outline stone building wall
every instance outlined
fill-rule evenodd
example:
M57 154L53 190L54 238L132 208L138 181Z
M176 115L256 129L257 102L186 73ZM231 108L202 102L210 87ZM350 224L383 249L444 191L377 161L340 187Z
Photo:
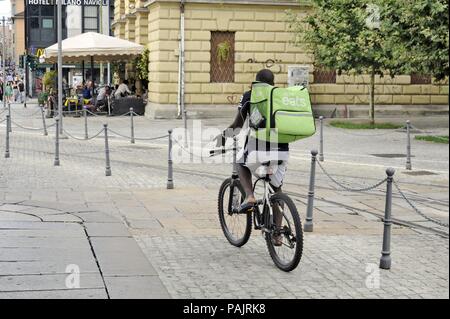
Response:
M307 14L311 8L307 5L298 5L296 1L267 1L261 0L245 1L245 5L239 1L187 1L185 6L186 30L186 91L185 100L188 112L193 116L219 116L232 111L241 94L248 89L255 76L256 71L268 67L276 74L276 81L279 86L287 85L289 65L306 65L310 67L310 77L312 98L317 110L326 112L338 109L338 115L347 116L366 116L368 111L368 101L369 95L368 76L358 76L344 75L336 77L336 83L315 83L312 55L305 52L304 48L297 47L292 44L293 36L286 21L286 9L294 10L300 14ZM134 18L127 18L126 26L131 20L135 28L134 33L129 32L124 34L126 39L144 44L146 33L150 55L149 70L150 74L148 115L152 117L161 117L174 116L176 112L178 85L178 65L180 26L180 8L179 1L163 0L152 0L144 3L140 0L138 6L143 8L130 13ZM411 85L411 76L404 76L377 78L377 104L380 111L403 112L408 106L411 111L448 112L448 81L424 85ZM235 74L233 83L212 83L210 74L211 64L211 37L213 31L222 31L235 32Z

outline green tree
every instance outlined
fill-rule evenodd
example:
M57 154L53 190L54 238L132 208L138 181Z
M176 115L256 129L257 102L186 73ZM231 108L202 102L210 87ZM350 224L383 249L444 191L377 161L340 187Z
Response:
M404 72L413 72L423 74L431 75L438 81L443 79L449 76L449 29L448 0L417 0L413 1L403 0L385 0L382 12L384 29L389 33L388 46L392 48L393 54L395 59L401 62Z
M441 21L436 21L444 15L443 10L447 11L446 2L442 0L421 0L417 1L403 0L336 0L332 1L320 0L312 0L312 11L305 18L291 12L289 18L292 30L295 31L297 44L302 46L306 44L315 56L315 65L322 67L337 70L338 74L346 73L353 74L370 74L370 100L371 122L375 123L375 78L377 74L383 77L386 73L393 77L397 74L424 73L432 74L440 79L448 75L448 15ZM444 29L445 25L447 30L445 35ZM445 54L447 59L445 64Z

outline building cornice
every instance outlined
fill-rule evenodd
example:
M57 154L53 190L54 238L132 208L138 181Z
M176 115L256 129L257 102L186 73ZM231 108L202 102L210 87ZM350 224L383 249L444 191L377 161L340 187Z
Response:
M225 5L229 4L240 5L252 5L259 4L257 5L279 6L296 6L294 7L303 6L310 6L312 1L306 0L300 2L297 0L281 0L277 1L269 0L185 0L186 4L192 3L193 4L197 3L198 4L220 4ZM147 7L155 3L163 2L168 3L180 3L180 0L147 0L143 7Z
M126 20L120 19L122 20L114 20L111 25L111 27L114 27L118 25L125 24L126 24Z
M141 13L149 13L149 9L146 7L142 8L142 7L138 8L135 8L132 12L131 10L131 14L135 15Z
M136 19L135 11L131 12L130 13L125 15L125 19L127 20L130 19Z

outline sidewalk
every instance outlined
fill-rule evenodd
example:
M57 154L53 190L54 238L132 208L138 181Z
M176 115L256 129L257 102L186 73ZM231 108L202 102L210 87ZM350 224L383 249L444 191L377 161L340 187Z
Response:
M10 138L11 158L0 157L0 298L40 297L95 298L157 297L190 298L449 298L449 259L448 230L432 224L414 212L398 194L394 195L393 216L415 227L393 226L391 271L380 271L378 267L382 246L385 185L371 193L350 193L337 190L326 176L317 169L316 198L314 214L315 232L306 234L304 255L299 268L290 274L282 273L275 268L260 233L254 232L249 244L239 250L230 246L221 232L217 215L217 195L221 182L231 174L230 163L174 164L175 191L166 190L167 176L167 139L149 143L138 140L135 145L125 138L110 138L112 177L105 177L105 145L102 137L90 141L62 140L60 147L61 167L54 167L54 129L45 137L42 132L25 131L14 126ZM368 136L347 137L347 132L326 127L325 166L332 176L349 186L366 187L384 178L387 166L397 167L395 178L404 190L426 215L448 223L448 146L422 142L414 142L413 172L404 171L405 158L383 158L375 155L405 152L405 134L396 132L375 138ZM310 149L318 147L318 138L312 138L294 145L284 190L293 195L303 221L305 217L310 165ZM150 121L144 118L136 118L136 137L164 136L168 129L178 125L180 121ZM89 129L92 136L106 119L113 129L125 134L130 133L129 118L89 118ZM26 126L39 128L42 123L36 108L23 109L19 104L12 107L17 122ZM78 265L81 272L81 289L67 289L66 282L71 274L66 273L68 265ZM83 137L83 119L66 117L65 130ZM0 155L5 150L5 123L0 125ZM223 121L213 120L203 123L207 127L223 127Z
M170 294L175 298L449 298L448 272L449 268L448 239L429 233L394 225L392 233L392 270L386 271L378 268L382 248L383 224L379 219L369 215L362 215L334 205L318 201L315 211L315 233L306 233L303 259L298 269L289 274L282 273L273 266L260 232L254 232L250 242L240 250L229 245L222 233L217 215L216 190L201 188L184 188L171 191L164 190L135 193L135 197L149 213L148 218L128 221L131 231L152 263ZM368 285L373 276L380 276L380 287ZM305 206L297 199L296 203L304 221ZM360 197L361 206L371 196Z
M0 299L16 298L86 299L169 298L168 293L160 281L155 271L143 254L121 221L102 213L60 204L31 201L3 201L0 205Z

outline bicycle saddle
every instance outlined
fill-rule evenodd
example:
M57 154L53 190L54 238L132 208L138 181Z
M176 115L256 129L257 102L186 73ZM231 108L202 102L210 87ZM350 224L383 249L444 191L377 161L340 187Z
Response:
M283 161L281 160L277 161L268 161L261 163L261 166L270 167L268 166L275 165L282 165L283 163Z

